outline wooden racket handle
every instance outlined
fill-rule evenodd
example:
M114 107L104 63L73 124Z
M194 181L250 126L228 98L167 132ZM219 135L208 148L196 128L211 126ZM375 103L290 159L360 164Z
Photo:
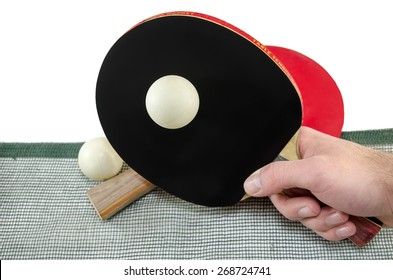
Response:
M380 231L383 224L381 221L376 218L367 218L354 216L350 216L350 221L354 223L356 227L356 234L348 238L359 247L362 247L367 244L370 240L374 238L379 231Z
M87 193L89 198L100 218L104 220L108 219L139 198L155 189L157 187L145 179L132 169L129 169L118 175L88 190Z

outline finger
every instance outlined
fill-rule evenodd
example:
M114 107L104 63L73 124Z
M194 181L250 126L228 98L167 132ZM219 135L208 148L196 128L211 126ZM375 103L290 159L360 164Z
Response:
M339 211L327 206L322 208L320 214L314 217L304 219L300 221L302 224L311 229L319 235L324 238L331 241L336 241L344 239L350 237L356 233L356 227L349 219L349 215L340 211Z
M332 228L328 231L322 232L315 231L318 235L328 240L333 241L337 241L342 240L348 238L352 236L356 233L356 227L352 222L348 221L347 222L339 226Z
M302 219L318 216L321 210L318 202L314 199L310 197L302 196L304 197L290 197L286 195L282 194L275 194L269 197L272 202L279 212L283 214L287 218L291 220L304 220Z
M276 193L279 193L288 188L295 187L307 189L313 192L319 192L320 183L321 176L326 176L326 170L333 170L332 161L327 160L326 156L323 156L324 152L334 150L331 145L335 146L337 140L333 137L322 133L307 127L301 127L299 131L298 142L299 152L302 160L283 162L274 162L263 167L257 172L251 175L245 182L244 187L246 192L252 196L269 196Z
M301 220L301 223L307 227L317 232L326 232L333 228L340 226L346 223L349 219L349 215L347 214L327 206L324 206L321 210L318 216L308 218Z
M327 163L322 159L314 157L312 158L294 161L286 161L274 162L262 167L259 171L254 173L245 180L244 187L245 191L250 195L259 197L268 196L279 193L286 189L296 187L310 190L312 192L319 192L319 181L321 176L325 176Z

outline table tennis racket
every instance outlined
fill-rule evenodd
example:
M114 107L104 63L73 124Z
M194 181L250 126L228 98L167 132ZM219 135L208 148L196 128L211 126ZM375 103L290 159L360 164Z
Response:
M340 134L343 121L343 109L341 96L335 83L323 68L305 56L290 50L278 47L266 47L244 32L221 20L207 15L190 12L174 12L154 16L136 25L121 37L109 51L102 65L97 82L96 99L98 114L105 133L112 146L132 169L90 190L88 195L100 216L105 220L140 196L157 186L182 199L198 204L209 206L225 206L235 204L244 197L243 182L252 172L276 159L282 150L286 159L296 158L296 132L302 124L336 136ZM191 83L197 92L199 105L196 113L185 125L178 128L166 127L156 122L146 106L147 94L157 81L168 76L180 77ZM323 88L324 96L319 91L317 99L313 87L321 84L308 85L310 78L295 69L301 64L313 73L319 72L330 88ZM288 62L291 56L306 62L292 65ZM334 100L326 103L326 98Z

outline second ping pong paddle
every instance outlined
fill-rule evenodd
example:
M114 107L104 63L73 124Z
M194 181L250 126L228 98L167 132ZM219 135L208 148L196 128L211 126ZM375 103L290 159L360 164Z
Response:
M101 217L109 217L138 197L157 186L187 201L208 206L219 206L232 205L244 197L243 184L246 177L255 170L274 160L283 148L296 157L296 140L290 141L302 123L336 136L341 132L343 117L342 101L337 88L330 76L318 64L294 63L292 71L288 70L290 56L310 63L310 59L293 51L271 46L272 51L244 32L225 22L210 16L189 12L175 12L157 15L138 24L121 37L109 51L104 61L98 78L96 100L100 120L108 140L127 164L133 168L89 191L89 197ZM154 122L145 105L146 94L154 82L169 75L181 76L191 82L197 90L200 104L197 114L186 126L176 129L169 129ZM310 89L301 88L308 83L298 81L310 79L294 70L300 64L309 69L318 70L331 86L324 97L319 93L318 99ZM329 98L336 101L325 102ZM115 191L113 183L119 187Z

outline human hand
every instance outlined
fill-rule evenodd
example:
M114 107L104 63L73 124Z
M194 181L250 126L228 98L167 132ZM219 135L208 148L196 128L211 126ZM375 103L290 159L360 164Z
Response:
M327 135L306 127L302 127L299 132L298 141L298 147L301 160L274 162L265 166L248 178L244 184L245 191L251 196L260 197L269 196L276 208L288 219L297 220L327 240L340 240L355 235L356 227L349 219L349 215L368 217L373 216L377 217L387 226L393 226L393 155L375 150L344 140ZM309 196L289 197L281 192L294 187L308 190L315 198Z

